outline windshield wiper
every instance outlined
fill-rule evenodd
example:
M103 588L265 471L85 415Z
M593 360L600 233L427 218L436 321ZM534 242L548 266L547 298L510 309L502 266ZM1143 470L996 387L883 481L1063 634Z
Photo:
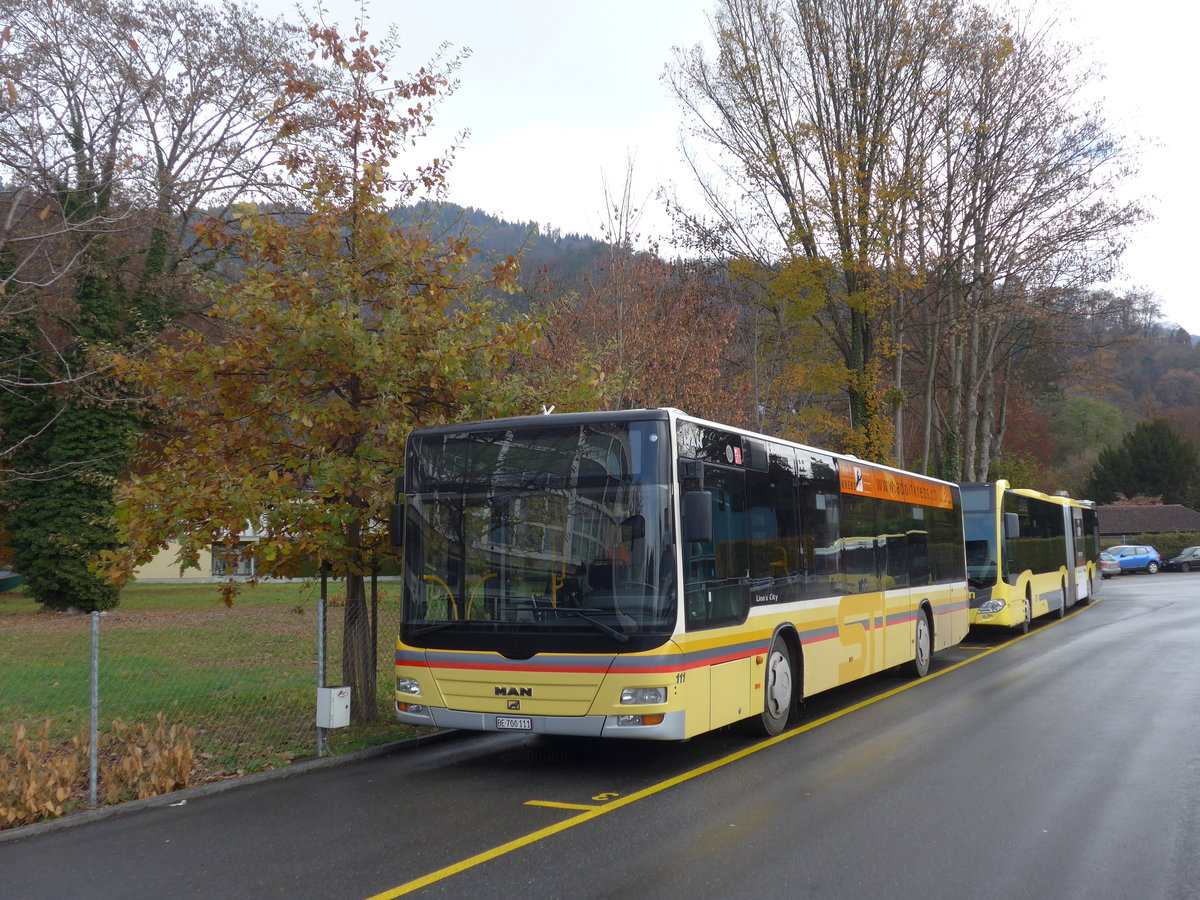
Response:
M582 609L573 607L559 607L554 609L560 614L565 613L578 616L621 643L626 643L631 639L628 634L617 630L588 613L603 612L603 610Z
M410 637L419 637L445 629L453 626L459 624L459 620L452 620L432 624L414 630L410 632Z
M553 610L559 614L569 614L579 617L621 643L627 643L630 639L629 635L594 617L591 613L599 613L605 611L600 609L582 609L571 607L558 607ZM462 620L451 620L431 624L415 629L408 633L408 637L417 638L449 628L460 624Z

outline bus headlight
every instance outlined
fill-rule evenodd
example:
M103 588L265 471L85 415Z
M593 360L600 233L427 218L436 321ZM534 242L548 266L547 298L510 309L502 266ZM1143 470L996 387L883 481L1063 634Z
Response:
M979 606L979 613L990 614L998 613L1003 610L1005 605L1004 600L994 599L989 599Z
M418 696L422 693L418 679L397 677L396 682L396 690L401 693Z
M667 687L654 687L652 688L626 688L622 691L620 701L621 705L636 705L665 703L667 699Z

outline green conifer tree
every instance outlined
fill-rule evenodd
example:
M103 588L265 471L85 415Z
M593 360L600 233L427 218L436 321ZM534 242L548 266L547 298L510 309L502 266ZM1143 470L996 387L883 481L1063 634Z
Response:
M1102 503L1114 502L1119 495L1160 497L1164 503L1194 504L1200 496L1200 452L1192 442L1182 436L1166 419L1159 419L1138 423L1117 446L1103 449L1084 486L1085 495Z

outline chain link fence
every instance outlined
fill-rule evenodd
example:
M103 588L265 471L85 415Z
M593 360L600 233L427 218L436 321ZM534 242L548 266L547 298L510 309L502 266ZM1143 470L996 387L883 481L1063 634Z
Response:
M334 755L412 735L414 731L395 722L392 707L399 582L382 581L376 606L377 712L375 720L325 732L320 744L315 712L318 681L318 633L321 607L319 583L263 584L244 590L228 608L215 585L132 585L116 609L97 616L48 612L17 594L0 595L0 829L31 820L30 803L39 798L47 801L38 818L92 805L110 803L276 767L317 755L319 746ZM340 685L344 601L339 582L330 581L326 608L326 684ZM63 774L57 782L29 786L38 769ZM15 818L10 810L19 805L25 790L25 812ZM98 734L94 744L90 732L94 711ZM93 658L96 665L96 703L93 699Z

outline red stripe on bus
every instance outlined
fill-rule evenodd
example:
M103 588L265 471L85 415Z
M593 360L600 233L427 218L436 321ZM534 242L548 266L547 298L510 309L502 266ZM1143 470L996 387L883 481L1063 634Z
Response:
M747 659L767 651L768 647L765 645L748 653L734 653L690 661L681 656L679 664L635 666L627 662L618 669L607 667L580 665L530 665L439 661L433 662L426 660L397 660L396 665L443 670L460 670L491 671L511 673L529 672L552 673L586 673L603 674L607 673L636 674L669 673L690 669L695 669L740 659Z

